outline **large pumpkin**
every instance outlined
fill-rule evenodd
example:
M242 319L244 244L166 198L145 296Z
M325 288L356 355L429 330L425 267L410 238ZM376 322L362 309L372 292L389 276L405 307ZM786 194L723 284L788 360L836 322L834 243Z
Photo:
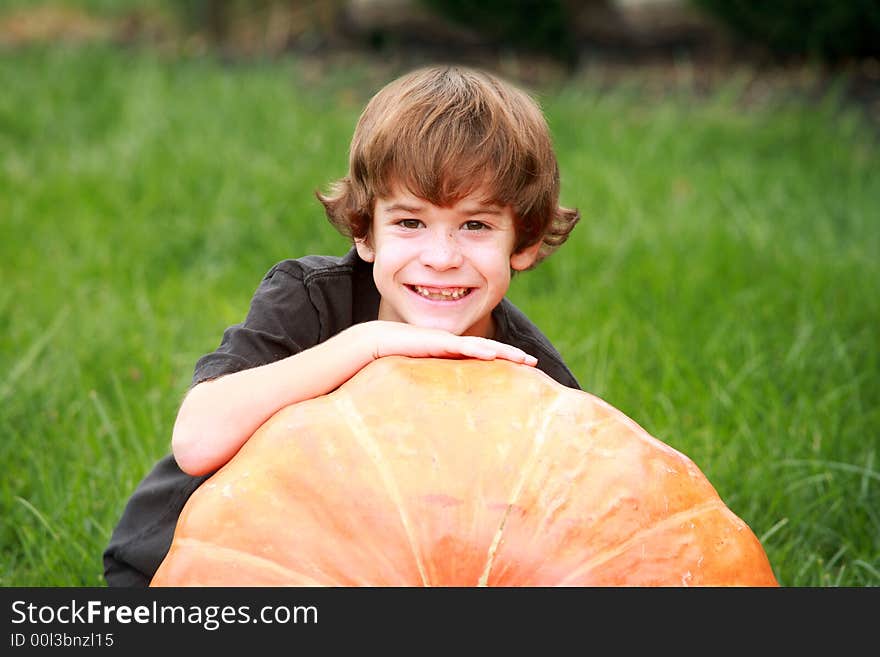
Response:
M709 481L689 458L649 435L630 418L595 396L562 386L537 369L504 361L385 358L375 361L331 394L284 408L262 426L236 456L193 494L179 519L171 547L151 586L556 586L778 585L764 551L751 529L724 504Z

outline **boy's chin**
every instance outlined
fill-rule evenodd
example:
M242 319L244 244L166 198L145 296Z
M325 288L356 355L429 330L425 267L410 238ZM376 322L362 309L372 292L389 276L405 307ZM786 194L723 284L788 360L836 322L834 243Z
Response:
M463 336L475 336L484 337L486 332L481 330L477 324L470 324L466 322L452 320L434 319L429 319L418 319L410 323L419 327L446 331L453 334Z
M458 335L465 335L469 327L463 327L459 324L452 322L432 322L428 321L426 322L418 322L413 324L417 326L428 329L441 330Z

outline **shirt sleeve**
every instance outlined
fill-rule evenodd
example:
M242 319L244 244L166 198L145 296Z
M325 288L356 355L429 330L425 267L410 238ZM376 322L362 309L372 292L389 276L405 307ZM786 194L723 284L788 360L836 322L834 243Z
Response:
M319 315L303 281L303 271L296 261L285 261L274 266L263 278L252 298L248 312L244 321L227 328L217 349L199 359L195 366L192 385L224 375L274 362L304 350L317 344L321 331Z

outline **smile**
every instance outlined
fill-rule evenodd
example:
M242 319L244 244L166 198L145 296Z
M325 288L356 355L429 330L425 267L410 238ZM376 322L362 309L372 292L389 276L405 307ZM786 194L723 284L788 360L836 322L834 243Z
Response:
M465 287L451 287L447 288L431 287L416 285L410 285L409 288L422 297L427 299L443 301L458 300L466 296L471 292L473 288Z

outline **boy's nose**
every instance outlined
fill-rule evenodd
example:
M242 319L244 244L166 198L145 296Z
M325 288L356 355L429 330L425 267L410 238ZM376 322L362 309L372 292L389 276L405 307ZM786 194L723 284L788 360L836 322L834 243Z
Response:
M462 264L463 259L460 247L454 235L444 233L433 235L430 243L425 246L421 253L421 262L425 265L438 270L443 270L458 267Z

